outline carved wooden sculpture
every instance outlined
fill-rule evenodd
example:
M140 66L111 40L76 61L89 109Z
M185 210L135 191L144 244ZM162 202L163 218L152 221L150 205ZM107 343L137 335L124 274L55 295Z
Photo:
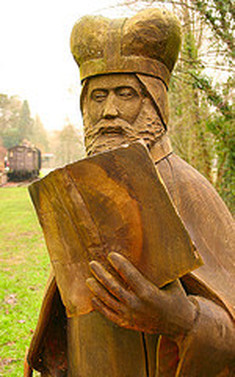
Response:
M119 252L129 260L151 281L159 287L163 286L186 274L201 265L201 261L179 217L176 212L158 175L145 147L140 144L132 144L131 146L96 155L52 172L46 178L31 185L30 190L44 233L60 293L69 317L86 314L93 310L90 294L85 282L90 276L89 262L95 260L100 263L111 273L115 273L107 259L109 252Z
M110 376L121 377L194 377L233 376L235 372L234 295L234 229L232 217L214 189L200 174L173 153L166 134L168 118L167 91L171 72L177 59L180 43L180 27L176 18L166 11L151 9L139 13L130 19L110 20L100 17L84 17L74 27L71 39L71 49L80 69L83 88L81 99L87 154L92 157L54 172L43 181L33 185L30 191L44 231L54 270L49 280L38 323L28 354L29 367L25 375L29 375L34 367L45 376L98 377ZM194 270L200 263L195 247L205 264ZM143 146L134 142L141 140L147 148L151 157Z

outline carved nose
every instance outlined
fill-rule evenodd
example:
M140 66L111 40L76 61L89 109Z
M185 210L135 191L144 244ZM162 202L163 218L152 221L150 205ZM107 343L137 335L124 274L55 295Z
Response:
M107 119L109 119L117 117L119 113L117 108L115 104L115 95L110 93L107 98L105 104L105 106L103 112L103 117Z

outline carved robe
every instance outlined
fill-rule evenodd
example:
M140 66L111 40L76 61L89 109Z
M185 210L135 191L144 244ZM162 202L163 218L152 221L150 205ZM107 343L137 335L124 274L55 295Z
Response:
M173 153L166 137L162 137L156 145L152 154L157 169L160 174L189 234L199 251L204 261L204 266L185 276L181 280L186 291L197 308L197 316L193 327L186 337L174 342L166 337L141 333L121 328L109 321L96 311L83 316L67 319L60 297L53 273L48 282L39 320L28 354L29 366L42 372L42 376L97 377L175 377L195 377L234 376L235 340L233 323L234 313L234 282L235 278L232 233L234 228L232 217L223 202L208 181L184 161ZM30 367L25 375L30 375Z

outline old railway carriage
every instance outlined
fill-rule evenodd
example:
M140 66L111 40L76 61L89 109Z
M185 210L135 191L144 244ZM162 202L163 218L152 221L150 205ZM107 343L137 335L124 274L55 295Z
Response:
M10 180L21 180L38 177L41 166L41 153L38 148L22 145L18 145L8 149L8 163L9 167L8 176Z

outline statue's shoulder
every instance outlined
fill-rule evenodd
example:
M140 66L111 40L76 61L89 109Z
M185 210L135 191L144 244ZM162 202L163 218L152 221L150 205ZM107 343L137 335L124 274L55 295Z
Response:
M224 216L232 221L232 217L227 207L213 186L203 175L187 162L174 153L172 154L158 163L157 168L175 204L179 210L184 208L186 205L192 209L195 205L197 207L203 204L207 208L205 209L218 212L218 217ZM200 208L197 209L200 213Z
M232 215L223 201L210 182L195 169L177 155L173 154L158 163L157 168L176 208L181 217L190 236L201 256L205 265L194 271L192 275L194 281L193 285L196 286L195 279L200 286L200 292L204 288L206 298L208 291L213 292L213 296L218 298L215 301L220 303L232 312L235 304L234 295L234 281L235 271L233 262L234 258L235 239L234 234L234 221Z

